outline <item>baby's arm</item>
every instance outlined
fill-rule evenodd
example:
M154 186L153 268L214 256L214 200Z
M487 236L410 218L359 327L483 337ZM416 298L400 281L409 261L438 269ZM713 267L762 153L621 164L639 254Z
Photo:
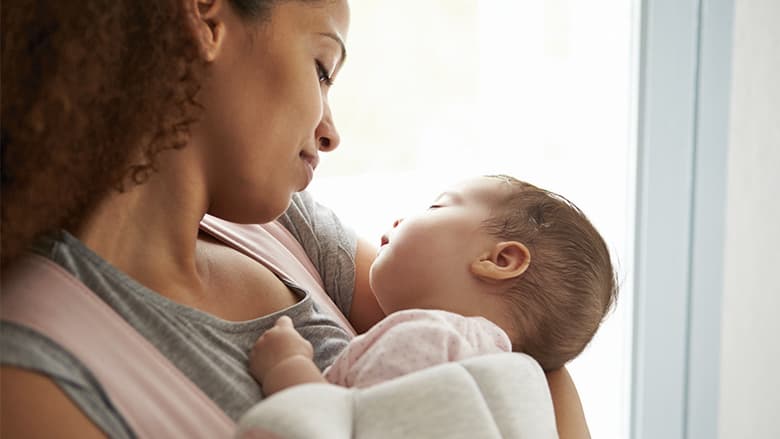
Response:
M262 386L265 397L297 384L326 382L313 360L313 350L311 344L296 331L290 318L284 315L276 321L274 327L265 332L257 341L250 353L250 371Z

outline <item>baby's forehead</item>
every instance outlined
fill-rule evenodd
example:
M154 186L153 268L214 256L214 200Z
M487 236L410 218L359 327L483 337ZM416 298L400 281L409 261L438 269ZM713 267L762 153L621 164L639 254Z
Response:
M510 193L511 187L506 181L492 177L478 177L463 181L453 186L452 191L461 195L463 198L489 204L497 203Z

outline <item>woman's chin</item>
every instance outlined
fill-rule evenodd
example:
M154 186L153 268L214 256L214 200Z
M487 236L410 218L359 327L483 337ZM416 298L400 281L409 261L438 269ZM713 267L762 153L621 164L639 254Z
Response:
M285 199L281 198L272 202L266 200L246 203L241 206L237 206L230 208L227 205L220 208L209 209L208 214L214 216L223 220L239 224L263 224L273 221L282 215L287 209L291 203L292 193Z

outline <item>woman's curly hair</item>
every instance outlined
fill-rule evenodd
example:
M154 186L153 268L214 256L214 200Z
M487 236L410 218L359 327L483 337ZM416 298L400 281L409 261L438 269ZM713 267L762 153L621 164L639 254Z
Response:
M110 190L122 190L122 181L142 182L154 168L155 157L160 151L184 146L189 125L198 114L194 98L198 89L199 64L195 45L187 26L184 2L176 0L90 0L77 3L39 0L5 0L2 5L2 264L6 265L40 233L75 224Z
M38 0L4 0L0 5L2 45L2 124L0 162L2 237L0 261L4 267L39 234L61 228L76 227L103 196L114 190L122 191L127 183L141 185L155 170L155 158L161 151L181 148L187 143L190 125L198 119L200 109L195 99L204 70L188 21L188 2L184 0L84 0L77 2ZM228 0L236 13L249 22L262 23L268 19L273 5L282 0Z

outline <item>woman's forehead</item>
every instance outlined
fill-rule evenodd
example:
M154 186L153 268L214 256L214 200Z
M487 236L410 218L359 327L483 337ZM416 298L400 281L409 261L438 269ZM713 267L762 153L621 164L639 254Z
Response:
M318 28L318 32L335 34L342 42L346 40L349 28L350 20L350 10L347 0L317 0L313 1L295 0L293 1L277 1L274 7L274 13L280 12L284 9L286 13L293 15L299 23L308 25Z

